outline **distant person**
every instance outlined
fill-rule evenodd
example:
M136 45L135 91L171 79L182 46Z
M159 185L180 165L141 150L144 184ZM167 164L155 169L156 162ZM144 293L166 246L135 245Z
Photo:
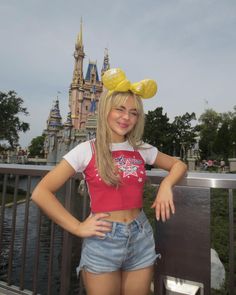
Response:
M169 171L168 175L162 181L152 207L155 211L157 220L166 221L175 211L173 200L172 188L183 176L187 169L186 165L174 157L169 156L157 150L157 148L142 141L144 125L144 115L142 99L154 96L157 89L156 83L152 80L146 80L132 84L127 80L123 71L119 69L111 69L103 74L103 84L109 91L105 90L101 96L99 101L96 139L83 142L66 154L61 162L40 181L32 195L33 201L55 222L74 235L84 238L80 264L77 270L82 272L84 282L88 295L145 295L149 294L156 254L152 228L142 208L143 204L143 187L146 179L145 164L149 164ZM83 172L88 185L91 204L91 214L83 221L79 221L66 210L57 199L54 194L65 182L77 172Z
M213 165L213 161L209 159L207 162L209 168L211 168Z
M221 158L220 165L221 171L224 172L225 170L225 161L222 159Z

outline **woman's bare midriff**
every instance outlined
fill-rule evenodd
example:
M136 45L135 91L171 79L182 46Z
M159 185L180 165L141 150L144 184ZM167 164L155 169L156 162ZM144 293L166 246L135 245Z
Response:
M116 211L107 212L110 214L109 216L104 219L107 220L115 222L121 222L128 223L132 221L139 215L140 211L139 207L134 209L124 210Z

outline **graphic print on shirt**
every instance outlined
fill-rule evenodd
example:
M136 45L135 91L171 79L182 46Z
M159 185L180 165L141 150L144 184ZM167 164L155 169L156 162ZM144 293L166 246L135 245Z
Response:
M142 160L134 158L127 158L123 155L120 156L115 158L114 159L116 164L120 172L121 171L123 174L123 178L127 178L126 177L130 178L130 176L133 176L138 178L138 182L142 182L143 180L142 175L143 177L144 172L141 170ZM138 173L142 174L139 177Z

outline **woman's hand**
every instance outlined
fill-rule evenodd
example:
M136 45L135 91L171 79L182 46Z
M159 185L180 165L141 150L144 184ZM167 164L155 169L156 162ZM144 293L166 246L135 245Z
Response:
M164 180L163 180L160 185L156 198L151 207L151 208L155 208L156 215L156 219L159 220L161 219L164 222L170 218L170 214L172 213L173 215L175 212L175 208L173 200L173 196L172 187L169 183Z
M97 213L93 215L92 212L85 220L85 221L79 223L78 228L78 233L75 233L79 236L84 238L87 237L95 236L100 237L104 237L106 233L111 231L111 224L112 223L101 220L109 216L109 213Z

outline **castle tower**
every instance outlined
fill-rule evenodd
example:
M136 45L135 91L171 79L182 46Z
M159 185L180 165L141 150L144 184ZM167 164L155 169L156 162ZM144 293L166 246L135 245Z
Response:
M80 123L80 114L82 106L83 96L83 85L84 81L83 72L83 60L85 56L83 43L82 24L82 18L81 20L80 29L75 46L74 58L75 58L73 77L69 93L69 107L71 112L72 124L74 128L79 129Z
M53 107L51 108L49 116L47 122L47 130L53 132L55 132L59 131L62 127L62 118L60 114L59 103L58 97L55 102Z
M109 57L108 53L108 49L106 47L104 53L104 57L103 66L101 72L101 77L104 73L104 72L110 69Z
M59 162L64 154L81 142L94 138L96 136L97 114L97 107L101 93L103 90L103 84L99 78L98 71L97 62L89 60L85 77L82 69L85 56L83 42L82 21L81 19L80 30L76 40L74 56L74 67L72 81L69 90L69 111L67 117L66 122L62 125L58 98L55 103L55 104L51 110L47 123L47 128L44 132L45 136L44 149L48 165L54 165ZM101 75L110 68L109 58L107 49L105 49L103 64Z
M47 163L50 165L56 163L57 157L58 136L58 135L62 129L62 118L60 114L59 103L59 102L58 98L57 98L52 108L51 108L49 116L47 122L47 126L46 130L44 130L45 137L44 148L45 157L47 158Z

